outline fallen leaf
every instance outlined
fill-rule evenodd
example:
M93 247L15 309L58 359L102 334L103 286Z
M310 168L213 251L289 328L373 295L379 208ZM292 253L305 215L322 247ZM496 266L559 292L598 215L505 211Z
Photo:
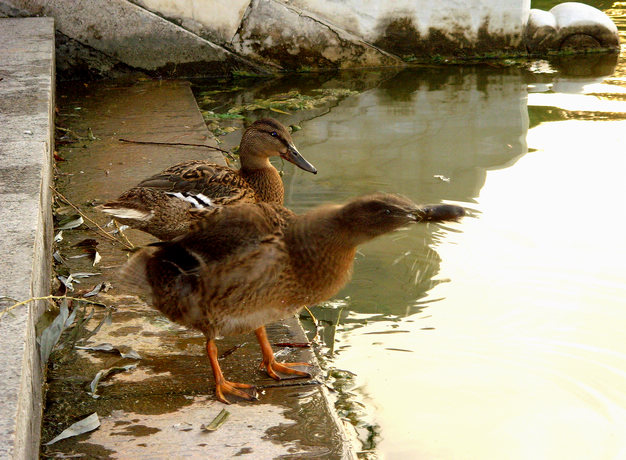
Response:
M81 272L77 272L70 275L75 279L80 278L86 278L88 277L100 275L101 273Z
M46 364L51 353L54 347L58 341L65 327L65 325L69 317L69 311L66 299L61 304L59 313L57 316L47 328L43 330L37 341L40 347L40 358L43 366Z
M285 111L270 106L269 109L271 111L272 111L283 114L290 115L292 115L291 114Z
M112 351L117 350L112 344L108 343L103 343L98 345L92 346L76 346L75 348L77 349L95 351L104 351L108 352Z
M76 228L83 224L83 220L82 216L76 215L72 215L61 220L56 228L59 230L67 230Z
M142 359L142 357L135 351L131 349L127 352L124 352L120 351L120 354L122 358L135 359Z
M57 263L61 264L65 264L65 260L63 258L60 254L59 251L55 251L53 254L53 258Z
M71 274L67 277L59 275L57 277L61 282L69 291L73 291L74 289L73 283L76 282L76 283L80 283L80 281L76 280Z
M97 387L100 381L113 374L127 371L136 368L137 366L136 364L119 367L115 367L99 371L96 375L92 381L90 385L91 392L87 393L95 399L97 399L101 396L96 393Z
M100 426L100 421L98 416L95 411L94 413L83 419L73 424L50 441L45 444L50 445L64 439L86 433L92 431L96 429Z
M174 428L180 431L190 431L193 429L193 425L189 423L185 422L181 422L174 425L173 426Z
M135 350L129 348L126 352L113 345L109 343L103 343L98 345L92 346L76 346L75 348L83 350L96 351L119 353L122 358L135 359L143 359Z
M101 257L97 250L96 252L95 250L94 255L92 266L94 266L97 264L101 261Z
M200 429L207 432L213 432L220 428L222 424L224 424L227 419L231 413L224 409L213 419L213 420L210 424L206 425L202 424Z
M112 284L108 281L104 281L104 282L97 284L90 292L83 294L84 298L95 296L101 292L106 292L112 288Z
M90 254L86 253L84 254L80 254L72 256L69 256L68 259L76 259L85 258L90 256Z

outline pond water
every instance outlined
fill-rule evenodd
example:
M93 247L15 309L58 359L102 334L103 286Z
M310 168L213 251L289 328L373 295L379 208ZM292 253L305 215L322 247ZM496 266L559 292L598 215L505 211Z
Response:
M626 197L626 68L623 57L595 55L551 62L539 61L529 70L488 66L414 69L376 78L376 83L305 121L293 137L303 155L319 168L315 177L285 165L286 205L300 212L327 201L339 202L356 195L378 191L402 193L419 202L461 204L469 210L469 216L455 224L413 226L363 246L356 260L353 281L330 302L312 309L321 324L321 360L340 391L336 397L340 414L357 425L365 457L445 459L625 459L626 455L626 221L623 210ZM301 89L309 81L303 76L288 88Z
M342 415L358 420L364 447L384 458L603 459L626 458L626 253L624 203L626 196L626 80L623 66L605 76L597 61L562 70L539 63L534 72L473 67L405 71L377 87L344 100L327 114L307 122L294 138L302 153L319 168L319 175L287 174L287 205L302 212L323 201L340 201L348 197L378 190L402 193L419 202L445 202L466 205L471 214L458 224L414 227L363 246L355 265L353 281L332 301L312 312L326 321L324 366L338 370Z
M325 80L321 75L265 83L253 93L237 92L238 103L282 90L305 90L319 86L351 87L359 93L315 113L283 115L266 112L291 124L297 117L303 129L293 134L297 147L320 171L316 177L285 165L286 205L300 213L324 202L340 202L357 195L379 191L402 193L420 203L456 203L467 207L470 215L455 224L413 226L363 246L358 254L352 282L331 301L311 309L320 323L320 359L338 392L335 401L341 415L357 426L363 458L489 459L626 459L626 218L623 211L626 198L626 52L618 56L589 55L534 63L530 69L495 65L430 67ZM611 10L619 28L624 29L624 11Z

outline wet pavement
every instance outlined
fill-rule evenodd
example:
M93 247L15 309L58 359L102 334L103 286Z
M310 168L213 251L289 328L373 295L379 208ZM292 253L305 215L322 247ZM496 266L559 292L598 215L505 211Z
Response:
M319 370L312 379L274 381L259 370L260 351L253 333L218 341L224 373L229 380L256 384L260 391L259 401L237 403L226 406L214 400L213 381L201 334L169 322L141 298L120 288L115 273L129 255L122 243L106 238L83 225L77 229L64 231L57 248L65 263L54 266L58 273L97 272L74 286L76 296L103 282L110 282L114 287L89 299L113 307L112 324L105 324L85 345L108 343L125 352L135 351L142 359L124 358L117 353L84 350L58 351L53 353L48 372L47 393L41 441L47 442L73 423L97 411L101 424L98 430L42 447L43 457L84 456L88 458L232 458L351 458L352 454L342 424L329 404L327 388L320 382ZM108 221L93 206L119 194L145 177L179 161L207 157L223 163L222 155L207 148L123 143L120 138L142 141L216 145L206 128L188 85L180 82L120 82L59 86L57 127L58 156L67 161L57 161L57 190L103 227ZM270 341L274 343L308 342L296 318L267 327ZM316 362L312 352L306 348L275 347L279 360ZM100 261L94 265L92 257L70 258L82 252L75 244L87 238L96 238ZM90 384L99 371L133 364L137 366L102 380L96 390L98 398L90 396ZM224 408L231 413L224 425L214 432L204 432L201 425L208 425ZM103 320L106 309L88 305L85 312L95 311L86 328L90 330ZM148 235L128 229L124 234L135 245L142 245L154 240ZM67 204L57 200L56 213L64 213Z

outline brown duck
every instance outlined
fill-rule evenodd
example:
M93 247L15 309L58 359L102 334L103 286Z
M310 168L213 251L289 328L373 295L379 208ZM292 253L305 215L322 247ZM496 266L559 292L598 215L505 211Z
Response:
M263 356L262 365L271 377L280 379L279 373L306 376L310 374L294 368L305 363L277 363L262 325L293 315L305 305L312 305L331 297L349 280L356 248L360 244L410 223L454 220L465 214L463 208L450 205L436 205L420 206L401 196L377 194L353 199L345 204L321 206L303 215L295 215L284 207L274 204L241 204L220 208L206 214L188 233L168 242L158 243L143 249L130 260L123 271L124 278L134 284L148 288L153 298L153 306L172 320L203 332L207 339L206 348L215 379L217 399L228 404L225 393L252 400L256 392L251 385L225 381L217 360L216 337L237 334L255 330Z
M308 172L317 173L316 169L299 154L287 129L279 121L267 118L256 121L247 128L242 137L239 152L241 166L239 170L200 160L191 161L177 164L143 181L114 200L99 206L102 211L114 216L118 221L151 234L162 240L168 240L187 232L192 224L203 214L197 210L209 207L245 203L265 202L282 204L284 196L283 184L278 171L269 162L270 157L279 156Z

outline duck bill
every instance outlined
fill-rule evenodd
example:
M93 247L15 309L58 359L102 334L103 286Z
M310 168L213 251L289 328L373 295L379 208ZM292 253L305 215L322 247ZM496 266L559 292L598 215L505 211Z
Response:
M460 206L445 204L438 204L436 205L427 205L421 206L417 209L411 212L411 216L415 219L416 222L432 222L455 221L459 219L465 215L465 209Z
M293 145L289 145L286 153L282 154L281 153L281 157L288 161L292 163L301 169L314 174L318 174L316 168L305 159L304 159Z

